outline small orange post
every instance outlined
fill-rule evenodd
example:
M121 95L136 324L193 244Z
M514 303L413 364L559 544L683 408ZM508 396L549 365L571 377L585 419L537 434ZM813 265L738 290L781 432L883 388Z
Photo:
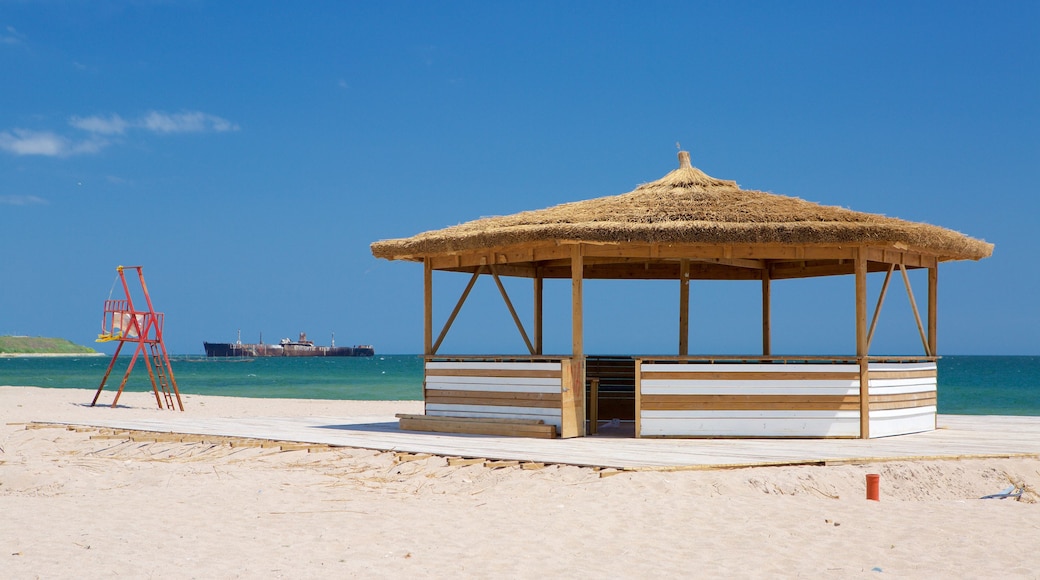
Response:
M866 499L875 501L879 501L879 486L880 474L866 474Z

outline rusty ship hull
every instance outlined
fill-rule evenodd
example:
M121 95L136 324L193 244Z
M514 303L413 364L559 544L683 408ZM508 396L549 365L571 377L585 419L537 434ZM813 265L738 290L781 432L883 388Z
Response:
M324 346L314 345L312 341L306 340L306 333L300 333L299 340L282 339L278 344L267 344L263 343L249 344L239 342L231 343L216 343L204 342L204 347L207 357L370 357L375 355L374 347L370 345L340 346Z

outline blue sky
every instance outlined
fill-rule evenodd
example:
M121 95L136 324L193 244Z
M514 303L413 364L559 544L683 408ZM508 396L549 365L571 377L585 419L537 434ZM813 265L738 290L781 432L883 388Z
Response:
M357 2L0 2L0 334L60 336L92 346L118 265L142 265L157 309L165 312L168 347L174 353L202 353L202 341L276 339L305 331L320 344L373 343L381 353L421 352L422 266L373 259L368 244L479 218L626 192L675 168L678 141L701 170L750 188L948 227L997 244L992 258L940 267L939 354L1040 354L1036 216L1040 213L1040 4L1033 2ZM597 353L675 353L678 283L586 282L586 351ZM847 354L855 351L852 278L774 283L774 352ZM692 285L691 352L753 354L760 345L758 284L707 282ZM523 353L523 345L491 280L481 280L441 351ZM890 289L872 353L921 354L922 350L902 285ZM569 286L561 282L546 284L546 351L570 351ZM435 275L435 326L444 322L468 277ZM507 283L523 319L531 318L529 281ZM913 274L915 296L924 302L925 278ZM869 282L876 296L880 275Z

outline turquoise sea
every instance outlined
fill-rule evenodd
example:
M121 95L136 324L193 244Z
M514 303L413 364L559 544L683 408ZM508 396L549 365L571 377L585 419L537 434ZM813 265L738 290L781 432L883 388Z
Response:
M170 361L181 393L241 397L366 400L420 400L422 395L422 358L417 355L379 355L371 358L208 358L201 356L176 356ZM939 413L954 414L1040 415L1040 356L946 356L939 360ZM96 389L110 360L103 357L0 358L0 385L27 385L43 387ZM151 388L143 361L138 360L126 390L148 392ZM121 356L104 391L114 393L130 359Z

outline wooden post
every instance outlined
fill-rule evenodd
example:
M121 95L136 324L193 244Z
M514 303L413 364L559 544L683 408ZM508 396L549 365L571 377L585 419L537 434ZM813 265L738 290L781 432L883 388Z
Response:
M598 395L600 378L593 378L590 380L589 399L588 430L589 434L596 434L598 431Z
M689 259L684 258L680 260L680 282L679 335L679 356L688 356L689 352L689 289L690 263Z
M860 438L869 439L869 371L867 333L867 256L866 248L861 247L857 249L854 267L855 275L856 334L857 361L859 365L860 383Z
M928 269L928 342L931 356L937 356L937 289L938 263L935 266Z
M431 258L428 257L423 260L424 270L424 276L423 280L424 286L424 355L428 356L433 354L433 339L432 335L433 331L432 312L432 265Z
M534 339L535 354L540 355L544 354L543 349L543 300L544 280L542 277L540 269L536 268L536 274L534 280L534 302L533 306L534 316L534 325L533 329Z
M564 415L561 437L570 437L585 436L585 406L584 402L585 386L585 359L583 341L583 250L580 244L572 245L571 258L572 290L572 345L571 374L569 384L570 393L564 393L562 411Z
M635 437L640 439L641 427L641 389L642 359L637 358L635 362Z
M938 357L937 344L937 294L938 272L938 261L936 261L935 266L929 268L928 277L928 340L931 356ZM935 428L938 429L938 417L936 413L935 420Z
M762 271L762 346L763 356L771 356L771 283L768 265L766 262Z

